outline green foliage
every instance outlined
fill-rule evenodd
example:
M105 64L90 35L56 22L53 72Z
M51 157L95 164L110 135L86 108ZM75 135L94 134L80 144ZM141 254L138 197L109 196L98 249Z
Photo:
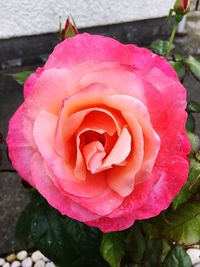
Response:
M185 61L185 62L188 66L190 70L195 77L196 78L199 80L200 80L200 60L199 60L192 56L189 56Z
M188 113L188 115L186 125L186 129L191 132L194 132L195 130L195 121L194 116L190 113Z
M189 202L182 205L176 210L167 214L166 219L167 223L164 225L164 229L162 233L162 236L169 240L174 241L179 244L194 244L199 242L200 240L200 206L198 201L192 201L194 202Z
M200 113L200 103L196 101L193 101L193 100L189 102L187 106L187 111L189 112L196 113Z
M140 222L141 225L143 230L147 236L151 239L162 239L162 236L163 226L166 222L165 221L165 217L163 213L162 213L158 216L154 217L147 220L144 220Z
M180 246L174 246L174 247L168 254L163 263L162 267L191 267L192 265L190 258L186 253L184 249Z
M200 141L198 136L191 132L187 131L187 133L191 146L192 150L197 153L198 153L200 146Z
M32 75L33 71L22 71L24 72L20 72L13 74L12 75L17 82L22 85L23 85L26 80L30 75L31 73Z
M184 64L185 63L181 61L179 62L174 61L170 61L170 63L174 69L176 71L179 78L179 80L180 80L182 81L186 73L186 69Z
M42 251L45 255L55 262L59 267L74 266L72 267L85 266L89 267L94 266L101 267L106 265L100 254L99 248L102 234L98 229L87 226L77 221L70 219L65 216L61 216L59 212L51 207L44 198L39 195L36 191L32 191L31 200L30 204L25 209L22 213L17 224L16 231L16 235L23 245L27 245L30 235L32 240L38 249Z
M161 257L163 248L162 244L162 240L151 240L149 239L147 243L146 250L145 249L144 263L144 267L150 267L155 266L159 267L161 264Z
M192 158L191 157L190 163L190 167L188 179L186 183L183 187L180 193L174 199L172 204L174 209L176 209L182 204L188 201L197 191L200 187L200 163L198 159Z
M164 56L166 54L167 48L169 44L169 42L168 41L164 41L159 39L160 40L156 40L151 43L150 48L152 51L162 56Z
M124 255L125 251L125 249L124 236L122 232L113 232L109 233L103 234L102 241L101 240L100 250L103 257L109 264L112 267L119 267L120 265L120 263Z
M126 252L132 261L133 262L139 264L143 263L142 262L146 246L146 241L141 231L140 226L138 222L135 222L135 223L131 228L126 238Z

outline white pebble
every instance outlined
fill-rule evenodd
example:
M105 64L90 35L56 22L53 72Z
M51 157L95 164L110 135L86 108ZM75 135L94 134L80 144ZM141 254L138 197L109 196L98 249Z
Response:
M0 265L1 267L4 263L5 265L5 260L2 258L0 258Z
M32 261L30 257L28 257L22 261L22 267L31 267L32 265Z
M36 262L44 258L44 255L38 250L34 252L33 252L31 256L31 257L34 262Z
M18 261L13 261L11 265L11 267L20 267L21 265L22 264Z
M186 251L189 256L190 256L192 263L193 264L200 263L200 250L198 249L189 249Z
M45 267L55 267L55 264L53 262L50 262L46 263Z
M18 260L22 261L26 258L28 254L27 251L23 250L21 251L19 251L16 256Z
M45 262L42 260L38 260L34 265L34 267L45 267Z
M198 264L193 265L193 267L200 267L200 263L196 263Z
M4 267L10 267L10 263L6 262L3 266Z
M43 261L48 262L50 261L48 258L43 255Z

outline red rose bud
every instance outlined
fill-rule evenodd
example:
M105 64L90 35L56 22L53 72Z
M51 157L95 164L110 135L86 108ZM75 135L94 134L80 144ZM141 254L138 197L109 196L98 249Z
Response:
M72 17L73 16L68 16L68 19L66 21L65 26L61 33L61 39L64 40L70 37L72 37L78 34L79 33L75 23Z
M175 5L174 3L174 8L173 8L176 14L184 15L189 12L190 6L190 0L176 0Z

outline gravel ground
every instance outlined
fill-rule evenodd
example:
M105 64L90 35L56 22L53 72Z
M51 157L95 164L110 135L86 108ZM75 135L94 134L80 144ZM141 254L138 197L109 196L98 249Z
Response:
M15 253L10 254L8 255L4 258L0 258L0 266L3 267L56 267L54 263L52 262L47 258L39 251L38 250L31 253L28 252L24 250L22 250L15 254Z

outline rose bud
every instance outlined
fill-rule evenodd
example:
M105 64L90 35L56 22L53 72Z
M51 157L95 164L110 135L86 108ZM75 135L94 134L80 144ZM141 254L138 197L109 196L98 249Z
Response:
M79 33L75 23L72 17L73 16L68 16L67 20L66 21L64 29L61 32L61 40L64 40L70 37L72 37L78 34Z
M189 12L190 8L190 0L176 0L175 5L174 3L174 8L173 8L176 14L183 15L184 15Z

